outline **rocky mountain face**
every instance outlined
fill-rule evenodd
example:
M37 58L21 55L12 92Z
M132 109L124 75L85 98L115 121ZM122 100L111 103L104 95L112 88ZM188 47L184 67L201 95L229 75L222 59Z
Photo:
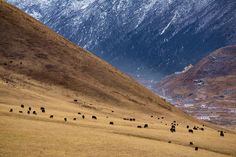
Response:
M174 0L33 0L35 1L27 0L23 1L19 0L6 0L10 3L13 4L47 25L60 34L77 44L101 57L110 63L115 66L136 78L145 84L149 85L166 75L172 73L181 69L190 63L194 64L209 52L213 50L236 42L236 1L234 0Z
M160 94L166 97L173 103L177 106L181 108L191 114L201 119L208 120L219 124L226 125L232 125L236 126L236 60L236 45L230 46L219 49L211 53L187 71L180 73L171 75L167 77L158 83L157 86L159 93Z

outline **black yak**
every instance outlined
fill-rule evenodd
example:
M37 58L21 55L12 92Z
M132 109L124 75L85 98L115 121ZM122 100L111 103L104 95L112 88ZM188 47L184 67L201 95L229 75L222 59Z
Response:
M193 130L191 129L188 130L189 133L193 133Z
M173 124L170 129L170 131L173 132L171 133L176 132L175 126Z
M40 110L45 110L45 108L44 107L40 107Z
M92 119L97 119L97 117L96 116L92 116Z
M220 136L224 136L224 132L222 131L220 131Z

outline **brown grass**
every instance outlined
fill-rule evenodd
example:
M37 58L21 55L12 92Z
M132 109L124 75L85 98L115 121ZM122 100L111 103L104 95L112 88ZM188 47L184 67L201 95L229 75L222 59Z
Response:
M219 133L208 123L205 132L197 131L192 134L187 133L186 125L202 125L203 123L188 116L170 105L132 79L95 56L70 42L53 32L45 26L13 7L0 0L0 7L0 120L0 156L90 156L162 156L176 157L193 156L212 157L235 156L236 137L234 133L228 132L224 138L219 136ZM174 119L178 122L177 133L169 132L170 124ZM193 147L188 145L191 140L201 149L195 152ZM30 105L37 115L27 114L27 109ZM124 121L123 117L134 117L136 122ZM143 125L149 123L149 128L138 129L136 125ZM46 113L39 112L41 106L46 107ZM85 120L78 113L78 111L85 115ZM91 115L97 116L97 120L92 120ZM21 103L25 105L24 109L20 108ZM166 117L159 121L157 117ZM115 125L108 125L111 120ZM65 116L69 121L64 122ZM54 115L53 120L48 117ZM79 102L73 102L76 98ZM78 118L74 122L73 118ZM173 143L168 143L169 139ZM13 112L8 111L12 108ZM19 113L21 109L23 113Z

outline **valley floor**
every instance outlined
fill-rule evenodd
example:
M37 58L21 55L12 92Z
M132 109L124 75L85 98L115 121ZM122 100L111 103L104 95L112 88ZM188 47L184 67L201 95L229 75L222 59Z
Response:
M236 156L236 134L227 130L225 136L221 137L218 131L208 126L204 126L204 131L194 129L194 133L189 133L185 125L189 125L191 129L194 125L202 127L202 124L185 120L174 119L173 117L165 117L162 119L160 115L150 115L137 111L116 107L112 108L105 104L101 105L97 105L88 98L80 97L77 102L73 102L76 94L67 90L54 87L46 87L35 82L31 82L30 87L26 84L22 85L17 85L1 81L0 86L0 150L2 157L9 156L68 156L139 156L172 157L200 157L217 157ZM177 120L176 132L172 133L170 131L171 124L173 120ZM138 124L142 126L147 123L149 128L137 128ZM131 118L132 116L136 121L123 120L123 118ZM46 112L42 113L40 109L41 106L45 107ZM32 108L31 113L27 114L28 107ZM98 120L92 119L92 115L96 116ZM36 111L37 115L32 114L33 109ZM24 103L24 108L19 107ZM195 152L195 147L200 148ZM14 112L8 112L12 108ZM66 123L64 120L65 116L67 119ZM108 124L112 121L114 125ZM23 110L23 114L18 112ZM49 118L51 114L54 118ZM85 115L84 120L81 115ZM188 144L193 141L193 145Z

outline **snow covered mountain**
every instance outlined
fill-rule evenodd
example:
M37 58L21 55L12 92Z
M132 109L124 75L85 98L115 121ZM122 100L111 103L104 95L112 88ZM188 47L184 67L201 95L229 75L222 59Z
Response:
M137 78L144 83L148 80L155 81L166 75L182 69L187 65L196 63L198 61L209 52L220 47L231 44L236 43L236 0L138 0L33 0L6 0L10 3L20 8L50 27L62 35L106 60L113 65Z

